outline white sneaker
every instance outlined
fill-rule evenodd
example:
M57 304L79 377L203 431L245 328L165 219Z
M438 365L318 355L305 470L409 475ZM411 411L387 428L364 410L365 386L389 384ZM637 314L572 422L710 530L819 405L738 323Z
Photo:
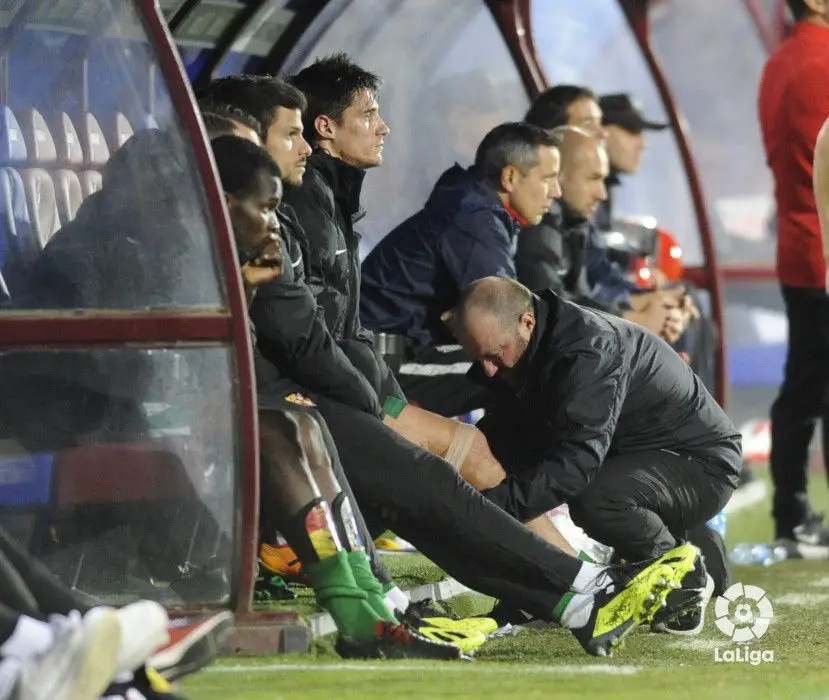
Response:
M69 616L52 615L49 621L54 633L55 643L43 653L21 663L19 680L16 689L15 700L94 700L108 687L115 675L117 658L120 650L121 628L116 614L112 611L102 611L91 618L83 618L74 610Z
M169 618L164 608L155 601L142 600L115 610L122 628L121 649L117 662L118 675L134 671L144 665L148 658L160 647L168 643L170 637L168 630Z

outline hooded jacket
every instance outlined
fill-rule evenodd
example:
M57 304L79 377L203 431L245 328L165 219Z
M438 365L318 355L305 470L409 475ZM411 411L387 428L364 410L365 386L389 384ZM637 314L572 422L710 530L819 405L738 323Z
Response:
M416 355L419 349L456 342L440 320L441 314L455 304L461 289L477 279L491 275L514 277L513 240L520 227L501 201L496 190L474 166L466 169L456 164L439 178L424 208L399 225L378 244L363 263L363 291L360 311L362 322L372 330L406 335Z
M510 377L485 378L480 365L474 365L469 374L493 390L493 403L478 427L484 432L494 453L510 474L505 481L485 494L517 519L528 520L578 496L589 484L600 468L613 469L608 460L619 454L667 449L696 459L702 471L736 487L742 462L740 434L688 365L662 340L642 327L606 313L582 308L547 290L534 299L536 323L530 343L516 367L506 372Z

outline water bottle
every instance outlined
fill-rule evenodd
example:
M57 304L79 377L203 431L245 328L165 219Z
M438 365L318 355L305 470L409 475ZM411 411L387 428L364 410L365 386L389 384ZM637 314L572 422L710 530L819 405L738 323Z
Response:
M785 547L781 546L771 546L764 544L741 543L734 548L731 553L731 560L734 565L755 565L770 566L785 560L787 557L787 551Z
M707 522L707 525L720 535L720 536L725 542L727 527L727 516L723 510Z

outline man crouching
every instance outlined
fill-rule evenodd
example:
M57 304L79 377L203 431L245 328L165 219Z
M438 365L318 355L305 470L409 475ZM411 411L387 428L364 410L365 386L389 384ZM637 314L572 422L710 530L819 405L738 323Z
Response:
M568 502L573 520L593 538L613 547L623 560L639 561L663 554L685 539L686 532L707 521L724 507L736 487L742 461L739 433L687 364L661 339L639 325L567 302L548 290L537 296L512 279L488 277L466 288L448 321L467 354L477 362L469 372L493 390L494 404L479 425L508 474L506 481L482 493L519 520L528 520ZM714 585L701 563L683 580L683 590L673 592L672 611L685 598L684 612L672 619L655 619L654 629L692 634L702 629L704 609Z

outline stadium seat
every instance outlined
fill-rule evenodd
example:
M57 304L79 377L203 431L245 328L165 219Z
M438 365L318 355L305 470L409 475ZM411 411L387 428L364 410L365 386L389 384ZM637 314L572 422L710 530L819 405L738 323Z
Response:
M83 197L85 198L100 190L102 186L102 176L100 171L110 158L110 151L99 123L91 113L85 113L78 122L80 128L79 137L84 158L83 170L79 175Z
M59 229L61 225L54 182L44 166L54 166L57 161L57 153L54 140L43 116L35 108L19 112L19 121L27 148L27 160L30 167L20 172L22 178L30 215L30 240L25 242L19 239L27 251L27 258L26 262L30 262L29 255L33 249L39 252Z
M80 178L73 170L62 169L52 173L55 189L57 207L61 222L65 224L73 220L84 198L84 194Z
M113 151L123 146L126 141L133 136L134 130L126 116L120 113L116 113L114 120L114 130L113 137L111 141L111 150Z
M22 177L15 166L25 165L27 161L27 149L19 123L9 107L0 107L0 160L7 167L0 167L0 269L8 289L13 294L25 276L20 262L31 262L37 254L37 249L32 247L31 220Z
M56 149L57 159L57 165L62 168L77 169L83 167L85 162L84 153L78 133L69 115L64 112L55 112L49 122Z

